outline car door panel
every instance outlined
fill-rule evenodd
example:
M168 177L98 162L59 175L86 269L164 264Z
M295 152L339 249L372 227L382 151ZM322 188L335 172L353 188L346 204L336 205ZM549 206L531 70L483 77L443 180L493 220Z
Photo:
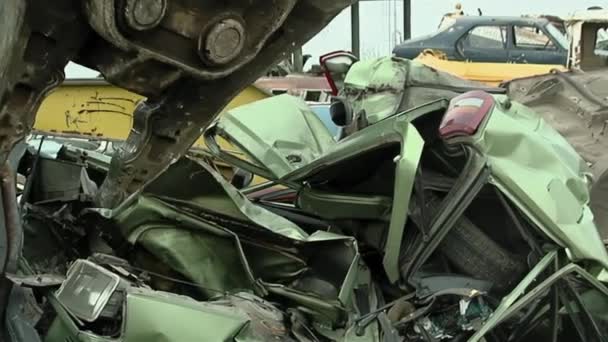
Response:
M564 64L564 59L565 53L559 47L558 43L542 28L531 26L511 26L511 45L509 49L509 61L513 63L524 64L554 64L559 65Z
M465 60L475 62L506 62L508 59L508 54L506 48L506 27L493 25L480 25L472 28L463 35L457 42L455 47L459 54L463 56Z

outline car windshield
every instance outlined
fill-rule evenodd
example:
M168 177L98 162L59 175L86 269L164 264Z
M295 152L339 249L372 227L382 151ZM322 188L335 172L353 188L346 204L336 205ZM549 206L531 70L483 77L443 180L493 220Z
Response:
M545 26L550 35L553 36L558 43L561 47L567 50L569 45L568 40L564 34L557 28L556 28L553 24L549 23Z

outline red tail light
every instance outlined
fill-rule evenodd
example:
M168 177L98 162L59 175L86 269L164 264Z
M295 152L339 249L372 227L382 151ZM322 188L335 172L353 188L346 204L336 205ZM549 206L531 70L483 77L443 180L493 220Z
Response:
M271 187L256 191L249 194L246 196L251 200L260 200L273 202L286 203L294 203L297 196L297 192L291 189L284 189L279 187L275 185Z
M478 90L468 92L454 98L450 102L448 109L445 114L439 128L439 134L441 138L445 139L458 136L470 136L475 134L486 116L492 109L495 103L494 98L489 94L483 91Z

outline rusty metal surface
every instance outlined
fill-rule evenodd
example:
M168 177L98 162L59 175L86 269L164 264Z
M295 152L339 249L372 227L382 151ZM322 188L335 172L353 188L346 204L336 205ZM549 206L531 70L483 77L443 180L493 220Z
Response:
M586 72L574 72L564 73L556 72L544 75L513 80L504 84L511 98L532 108L560 133L564 136L589 165L594 181L591 187L590 196L590 205L600 236L604 239L608 239L608 170L608 116L608 69Z
M539 76L517 79L505 83L509 96L514 100L532 108L565 137L592 167L603 161L608 150L608 100L608 69L590 72L553 73ZM595 174L596 178L604 170L596 170Z
M4 163L8 154L14 145L28 133L33 123L36 110L45 95L63 80L63 68L70 58L75 55L77 49L88 34L88 28L78 14L76 2L69 0L54 1L52 5L43 3L6 0L0 7L0 31L5 32L0 40L0 163Z
M142 31L123 24L124 19L118 15L122 12L127 15L127 23L131 17L130 12L118 1L109 1L89 0L85 2L86 15L92 28L107 41L125 51L135 51L146 60L164 63L203 79L213 79L229 75L253 59L262 48L271 35L281 26L297 2L296 0L284 0L258 1L248 4L249 1L234 1L228 4L202 3L175 0L170 1L161 21L158 26ZM231 63L218 68L207 68L197 54L192 52L192 39L176 39L171 36L177 31L184 31L184 27L173 20L163 20L175 16L192 18L186 29L196 34L195 43L201 36L204 41L208 33L221 21L233 16L246 24L247 33L242 54Z
M3 207L6 233L7 237L8 255L7 262L5 266L5 271L10 272L15 272L17 268L17 261L20 253L22 241L21 230L21 219L17 205L16 184L16 175L7 162L0 170L0 175L1 181L0 188L2 196L2 203Z
M71 60L101 72L109 82L149 98L135 111L133 128L124 149L114 159L108 180L101 188L99 204L112 207L127 194L134 192L164 169L194 143L205 126L243 89L277 62L285 58L285 54L306 42L352 1L342 0L329 3L318 0L295 0L208 2L195 2L183 0L156 1L145 9L140 1L96 0L85 1L63 0L52 2L6 0L0 11L2 32L14 32L0 39L0 69L3 73L0 90L0 162L4 161L12 146L29 132L33 124L36 110L47 93L63 81L63 67ZM228 37L229 44L221 37ZM241 50L235 54L231 49Z
M34 128L34 132L46 135L72 137L99 140L124 141L128 135L133 123L133 112L137 103L144 100L142 96L110 84L102 79L77 79L65 81L45 98L37 112ZM226 110L269 96L265 91L253 85L247 87L225 106ZM205 145L199 140L194 146L201 147Z
M5 234L6 250L6 255L5 262L0 266L2 274L10 272L11 273L16 272L23 242L23 235L21 227L21 219L17 205L16 186L16 175L7 161L0 170L0 191L3 210L2 218L4 219L2 233ZM7 305L12 287L11 281L3 277L0 281L0 311L0 319L4 322L6 313L4 309Z
M166 89L161 97L150 97L146 103L142 103L135 111L134 126L123 150L113 160L109 175L101 189L99 197L99 204L106 207L112 207L118 203L128 194L136 191L180 156L200 135L201 131L225 105L227 101L235 96L247 85L255 81L261 71L265 70L283 58L283 53L305 42L323 27L349 2L345 1L334 3L329 6L315 1L300 1L286 19L279 34L260 51L256 58L242 67L238 72L226 77L207 82L192 78L185 78Z

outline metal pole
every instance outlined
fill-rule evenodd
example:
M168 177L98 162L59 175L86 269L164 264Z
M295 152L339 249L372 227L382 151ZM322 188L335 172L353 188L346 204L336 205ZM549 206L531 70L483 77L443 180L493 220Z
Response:
M293 56L294 68L295 72L299 73L303 72L304 63L303 62L303 54L302 47L300 46L293 52Z
M8 161L0 169L0 194L3 211L4 221L0 234L4 234L3 239L4 244L2 254L2 263L0 271L3 275L6 273L16 273L17 269L23 241L23 234L17 202L16 187L16 176ZM0 280L0 319L3 327L6 317L6 312L10 295L13 285L10 280L3 276ZM3 329L0 333L0 338L7 340Z
M351 5L351 42L352 52L356 57L360 58L360 30L359 7L359 3L357 2Z
M407 40L411 38L411 0L402 0L404 1L403 6L403 21L404 25L403 30L403 40Z

